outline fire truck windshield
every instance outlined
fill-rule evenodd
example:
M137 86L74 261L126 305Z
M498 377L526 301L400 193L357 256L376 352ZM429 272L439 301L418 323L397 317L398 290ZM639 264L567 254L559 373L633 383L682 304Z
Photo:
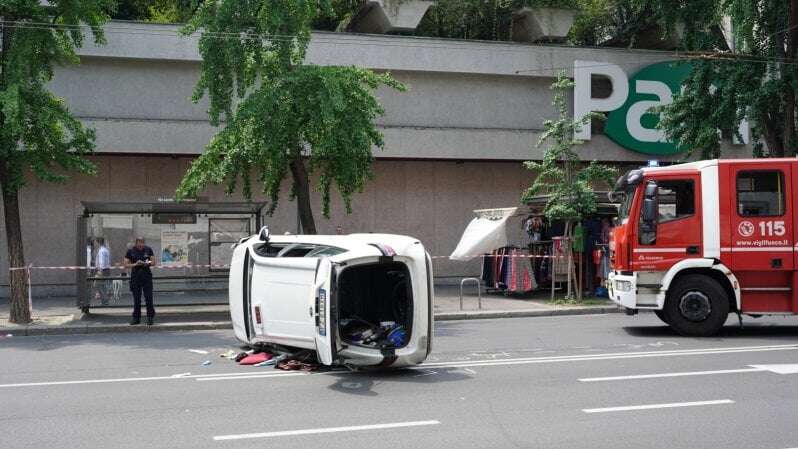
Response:
M613 192L613 199L619 203L618 214L618 220L622 221L627 218L628 218L633 199L636 186L631 185L627 185L624 190L618 191Z

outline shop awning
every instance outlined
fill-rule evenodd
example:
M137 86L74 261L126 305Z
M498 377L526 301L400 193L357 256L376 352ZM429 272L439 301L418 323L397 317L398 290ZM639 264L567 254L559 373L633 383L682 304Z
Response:
M517 213L518 207L508 208L475 210L476 217L471 221L465 230L456 248L449 257L450 260L467 261L484 253L488 253L497 248L507 246L508 242L506 231L506 221Z

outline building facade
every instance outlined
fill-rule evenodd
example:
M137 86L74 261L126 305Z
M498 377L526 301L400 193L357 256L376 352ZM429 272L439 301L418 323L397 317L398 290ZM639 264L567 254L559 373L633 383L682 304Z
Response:
M325 65L356 65L391 73L410 88L405 94L383 89L377 92L386 112L378 123L385 136L385 150L375 151L374 180L353 200L353 214L347 215L340 200L335 197L330 220L315 216L321 233L334 233L338 225L346 232L383 232L413 235L421 239L433 255L449 255L476 209L518 205L521 194L535 175L522 167L523 160L540 159L544 149L536 146L545 119L556 118L550 85L560 71L572 76L576 61L594 61L594 65L620 68L628 78L645 67L674 59L669 53L498 42L475 42L394 36L335 33L314 33L307 56L310 63ZM90 158L99 166L96 177L74 176L64 185L42 183L34 179L20 192L26 261L35 265L76 265L79 252L77 217L83 213L81 202L151 202L172 196L185 170L217 130L208 123L205 100L196 105L189 101L200 71L196 37L179 37L176 26L113 22L106 26L108 45L97 47L90 43L80 51L81 65L58 68L51 88L64 99L72 112L97 133L96 154ZM594 127L591 139L578 148L583 160L600 160L623 168L637 166L652 158L670 160L681 156L651 156L622 147ZM75 274L51 271L34 273L34 294L74 294ZM273 216L263 218L275 233L296 232L296 205L284 199ZM478 274L478 264L435 259L436 277ZM593 77L594 96L612 96L613 86L601 77ZM209 201L242 201L240 196L227 197L215 186L202 195ZM0 295L7 296L7 257L0 257ZM750 146L726 143L729 155L750 155ZM8 254L2 238L0 254Z

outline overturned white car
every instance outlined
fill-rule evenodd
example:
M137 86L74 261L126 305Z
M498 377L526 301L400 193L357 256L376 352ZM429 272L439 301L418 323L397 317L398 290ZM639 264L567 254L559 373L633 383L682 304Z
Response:
M230 311L236 337L243 342L255 346L267 344L315 350L321 363L366 366L398 367L418 364L425 360L431 349L433 330L433 290L431 260L420 241L411 237L381 234L325 235L290 235L270 236L265 227L259 234L244 240L235 248L230 267L229 290Z

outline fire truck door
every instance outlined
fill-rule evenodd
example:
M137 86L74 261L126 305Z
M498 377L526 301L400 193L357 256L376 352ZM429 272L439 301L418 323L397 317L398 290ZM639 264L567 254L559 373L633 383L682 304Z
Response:
M734 165L731 170L732 207L731 216L731 247L722 249L732 253L732 270L739 280L742 293L742 308L744 312L786 312L792 310L792 272L794 268L794 237L791 163L775 163L763 168L759 166Z
M658 186L658 216L655 240L645 239L640 235L633 251L632 267L634 271L664 272L681 260L692 258L699 258L703 256L701 212L698 208L700 204L700 178L694 174L679 176L675 175L661 176L656 179Z

